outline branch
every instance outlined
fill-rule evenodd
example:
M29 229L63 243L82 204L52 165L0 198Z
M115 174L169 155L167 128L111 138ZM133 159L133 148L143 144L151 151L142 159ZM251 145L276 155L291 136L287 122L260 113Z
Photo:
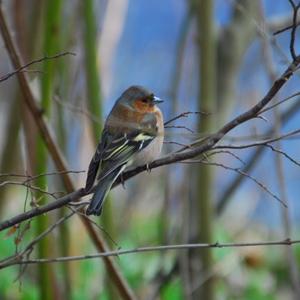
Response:
M297 92L279 101L272 105L267 107L264 109L260 111L260 114L264 113L284 103L287 101L288 101L294 98L294 97L300 96L300 92ZM299 101L299 97L297 98Z
M285 245L289 245L300 244L300 240L290 240L288 237L287 239L278 241L247 242L233 243L221 243L217 242L209 244L209 243L184 244L170 245L157 246L147 247L142 247L124 250L118 250L100 253L85 255L72 256L52 258L33 259L7 263L2 265L0 265L0 269L13 265L35 264L46 263L52 263L72 261L78 261L90 259L100 258L112 256L118 256L130 254L142 253L158 251L179 250L193 249L214 248L230 248L247 247L266 246Z
M300 7L300 3L297 5L295 4L293 0L288 0L293 9L293 25L291 31L290 48L290 52L293 59L294 60L298 59L295 51L295 39L297 27L297 17L298 11Z
M33 251L33 247L42 239L60 225L75 214L77 211L72 209L71 213L70 213L65 216L61 218L40 234L30 242L29 243L22 251L4 259L0 261L0 268L1 270L1 266L15 262L21 259L26 255L26 258Z
M191 112L193 111L189 111L181 113L180 114L172 118L164 123L165 128L168 124L169 124L179 119L188 117L188 116L192 114L205 115L205 116L210 115L210 113L201 111L197 111Z
M76 54L72 52L66 51L68 52L59 53L55 55L49 56L45 56L42 58L36 59L20 67L12 72L9 73L1 77L0 78L0 82L2 82L6 80L20 72L21 72L30 66L47 60L50 60L58 58L69 55L75 56Z
M300 129L297 129L292 131L273 138L258 142L250 143L251 144L237 145L219 145L214 147L213 149L242 149L260 146L265 146L270 143L271 143L288 138L292 136L299 135L300 133Z
M222 213L226 205L227 205L231 198L230 196L233 194L236 189L245 178L244 176L240 175L238 175L226 189L218 201L217 200L216 212L218 215ZM258 163L260 158L264 152L266 148L262 147L258 147L251 156L248 160L247 164L243 169L243 171L247 173ZM299 111L300 107L300 98L284 112L280 115L281 123L284 124L286 123ZM266 132L265 136L271 136L274 131L273 127Z
M61 192L50 192L41 188L37 186L30 185L27 180L23 182L17 181L11 181L7 180L9 181L4 181L0 183L0 188L6 185L16 185L23 186L33 191L36 191L42 193L40 194L45 194L50 196L54 198L55 199L57 199L57 194L61 194Z
M0 231L11 227L24 221L43 214L58 208L62 207L71 202L76 201L85 195L84 190L80 189L76 191L68 194L62 197L43 206L34 208L26 212L20 214L12 218L0 223Z
M14 173L0 173L0 178L3 177L16 177L27 178L26 182L32 181L37 179L41 177L47 176L60 175L67 173L68 174L77 174L86 172L82 170L76 171L78 170L68 170L70 171L53 172L37 174L38 175L33 175Z
M267 27L270 32L273 32L273 36L275 36L293 28L295 25L294 23L293 25L293 16L287 15L289 14L283 14L285 15L277 16L276 16L268 20ZM299 21L296 23L296 27L298 27L300 25L300 21ZM298 14L299 16L299 12L298 10Z
M274 32L273 33L274 36L282 33L293 28L294 24L291 24L284 27L279 29ZM297 28L300 24L300 21L299 20L296 24ZM285 20L288 21L289 21L289 19Z
M182 162L184 163L188 163L192 164L197 163L205 164L207 165L220 167L224 169L233 171L251 180L258 185L262 189L272 197L280 203L286 208L287 208L287 204L277 196L273 193L261 182L249 174L244 172L244 171L239 168L235 168L225 165L221 163L211 162L207 162L203 160L193 160L189 161Z

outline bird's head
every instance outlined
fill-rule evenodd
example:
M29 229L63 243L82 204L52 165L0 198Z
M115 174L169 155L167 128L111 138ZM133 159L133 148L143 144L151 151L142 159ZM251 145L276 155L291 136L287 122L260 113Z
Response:
M159 98L155 96L152 92L141 86L130 86L121 96L118 102L140 112L148 113L149 112L154 112L156 109L156 104L162 103L163 101Z

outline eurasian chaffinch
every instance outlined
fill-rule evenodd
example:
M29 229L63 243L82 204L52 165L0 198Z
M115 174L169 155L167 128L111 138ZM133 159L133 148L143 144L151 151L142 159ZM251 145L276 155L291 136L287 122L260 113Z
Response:
M151 163L160 153L163 145L164 131L163 116L156 104L163 102L151 92L145 88L140 86L132 86L125 91L117 100L106 120L104 128L102 133L101 140L89 165L85 189L86 192L90 191L97 177L96 188L90 203L86 211L86 215L100 215L103 207L103 203L114 182L124 170L130 168Z

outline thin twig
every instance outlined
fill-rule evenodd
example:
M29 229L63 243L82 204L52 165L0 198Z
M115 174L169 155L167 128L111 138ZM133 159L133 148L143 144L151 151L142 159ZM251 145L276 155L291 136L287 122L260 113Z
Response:
M300 163L294 159L289 155L285 152L281 150L276 148L273 146L269 144L264 144L263 146L270 148L272 151L284 156L285 157L289 160L294 164L300 167Z
M29 181L34 180L40 177L57 175L68 174L75 174L82 173L86 172L84 170L80 171L74 170L70 170L68 171L60 171L45 173L40 174L36 175L21 174L11 173L0 173L0 178L3 177L15 177L28 178Z
M188 145L186 144L181 143L173 141L165 141L165 139L163 143L166 144L171 144L176 145L182 147L188 147Z
M72 52L67 51L67 52L58 53L58 54L50 56L45 56L41 58L33 60L30 62L7 74L1 77L0 78L0 82L2 82L17 74L17 73L24 72L24 68L25 69L34 64L35 64L48 60L50 60L62 57L68 55L70 55L75 56L76 54Z
M93 114L89 111L88 110L76 105L74 105L65 101L61 101L58 97L53 97L53 100L60 105L65 108L72 112L85 116L90 120L98 124L102 124L102 121L94 114Z
M21 182L17 181L4 181L0 183L0 188L6 185L16 185L25 186L27 188L31 189L31 190L39 192L43 194L46 194L54 198L55 199L57 199L56 193L57 194L61 192L49 192L39 187L31 185L28 184L28 181Z
M191 129L185 126L171 126L167 125L163 127L166 128L173 128L180 129L184 129L192 133L193 133L195 132Z
M300 3L297 5L295 4L293 0L288 0L293 9L293 24L291 32L290 45L290 52L292 57L294 61L297 60L297 56L295 50L295 40L297 25L297 16L300 5Z
M300 92L297 92L293 94L288 97L283 99L284 100L279 101L276 103L260 111L260 114L264 113L278 106L295 97L300 95Z
M220 150L218 151L213 151L206 155L208 158L214 155L221 154L227 154L233 157L244 165L246 164L245 161L244 161L238 156L234 153L228 150Z
M180 114L172 118L164 123L164 127L165 126L181 118L185 118L192 114L205 115L205 116L210 115L210 113L201 111L188 111L186 112L180 113Z
M214 149L243 149L252 147L263 146L277 141L286 139L286 138L300 134L300 129L296 129L285 134L269 139L261 141L248 144L238 145L217 145L212 148Z
M11 227L24 221L53 210L61 207L68 204L69 202L73 202L79 199L85 195L84 190L80 189L76 191L68 194L62 197L55 201L53 201L45 205L38 207L36 207L26 212L22 213L3 222L1 222L0 227L0 231Z
M64 222L76 213L76 209L72 211L67 215L61 218L56 222L49 227L35 238L20 252L15 254L15 255L8 257L0 261L0 269L11 262L14 261L22 259L25 254L29 251L31 252L32 251L35 244L36 244L47 235Z
M273 33L274 36L282 33L293 28L294 24L292 24L290 25L285 27L274 32ZM299 20L296 24L297 28L300 24L300 21Z
M271 191L261 182L249 174L244 172L244 171L239 168L235 168L225 165L221 163L211 162L207 162L203 160L194 160L190 161L185 161L181 163L198 163L205 164L213 166L221 167L227 170L230 170L242 175L248 178L256 184L262 189L266 192L273 198L279 202L285 207L287 207L287 204L281 199Z

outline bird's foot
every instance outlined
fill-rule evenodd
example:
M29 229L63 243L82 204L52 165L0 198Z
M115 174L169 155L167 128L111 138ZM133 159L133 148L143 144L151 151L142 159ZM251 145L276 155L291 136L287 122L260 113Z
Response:
M150 169L149 164L146 164L146 169L148 173L151 173L151 167Z

